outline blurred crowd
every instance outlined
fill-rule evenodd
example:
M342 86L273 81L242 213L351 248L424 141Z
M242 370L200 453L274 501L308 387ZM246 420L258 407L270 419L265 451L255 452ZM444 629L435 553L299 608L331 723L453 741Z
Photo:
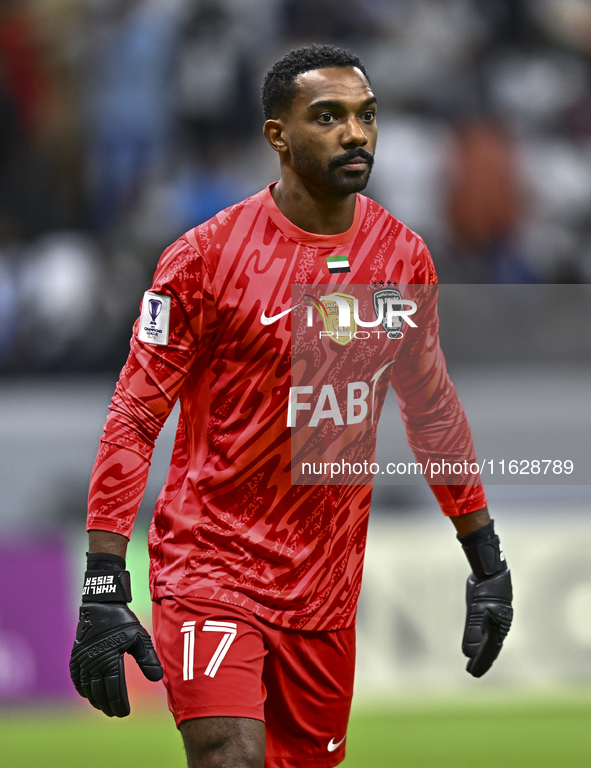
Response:
M161 250L184 231L277 178L278 162L261 137L260 83L267 68L286 51L307 42L331 42L353 49L364 61L380 103L378 155L368 193L424 237L433 254L442 283L578 283L591 281L591 0L0 0L0 371L6 373L117 370L124 360L131 326Z

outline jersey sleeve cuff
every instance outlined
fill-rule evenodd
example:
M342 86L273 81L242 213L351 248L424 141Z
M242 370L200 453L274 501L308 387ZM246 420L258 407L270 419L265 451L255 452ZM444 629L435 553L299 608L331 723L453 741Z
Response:
M119 520L115 522L112 519L96 516L89 512L86 529L89 532L95 530L104 531L110 533L115 533L125 536L129 541L133 528L133 523L135 519L131 521L131 525L127 520Z
M481 509L487 506L487 501L484 489L481 485L431 485L430 487L436 498L444 515L449 516L461 516Z

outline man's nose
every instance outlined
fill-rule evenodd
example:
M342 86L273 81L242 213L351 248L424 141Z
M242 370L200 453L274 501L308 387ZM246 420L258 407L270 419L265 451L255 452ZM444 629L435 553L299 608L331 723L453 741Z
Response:
M368 137L356 116L351 116L346 122L345 124L341 142L343 146L365 146L368 142Z

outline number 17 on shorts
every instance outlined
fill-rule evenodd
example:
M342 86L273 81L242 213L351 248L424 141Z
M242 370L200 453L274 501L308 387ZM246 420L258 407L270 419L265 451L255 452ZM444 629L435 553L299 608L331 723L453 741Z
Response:
M223 635L205 670L204 675L214 678L237 633L237 627L236 623L222 621L206 620L201 631L217 632ZM196 621L187 621L182 624L181 632L184 636L183 657L183 680L193 680L194 672L195 644L195 629Z

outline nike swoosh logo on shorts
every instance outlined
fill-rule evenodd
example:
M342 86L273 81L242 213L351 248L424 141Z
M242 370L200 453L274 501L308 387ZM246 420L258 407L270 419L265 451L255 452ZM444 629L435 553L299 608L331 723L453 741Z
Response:
M333 752L337 750L340 745L345 741L346 737L346 734L341 740L335 743L333 737L329 743L327 748L329 752Z
M267 317L263 311L260 319L263 325L269 325L275 322L282 317L286 315L296 307L291 307L286 310L278 314L271 317Z

